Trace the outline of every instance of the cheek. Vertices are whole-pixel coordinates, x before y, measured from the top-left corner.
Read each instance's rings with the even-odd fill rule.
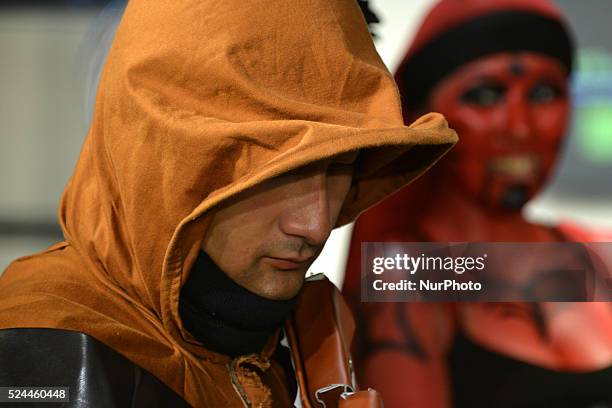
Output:
[[[534,129],[534,133],[543,141],[552,147],[558,146],[566,130],[569,112],[569,103],[566,101],[562,101],[534,108],[533,113],[532,121]]]
[[[569,110],[569,104],[565,102],[551,104],[534,109],[534,117],[533,124],[535,137],[533,150],[540,152],[544,179],[550,177],[558,157],[561,144],[565,133],[568,120]]]
[[[252,261],[255,251],[254,244],[257,240],[252,238],[260,233],[255,222],[256,218],[250,218],[242,216],[238,216],[225,219],[213,224],[207,235],[202,248],[217,264],[217,265],[229,275],[233,277],[240,273],[248,267]]]
[[[330,217],[334,225],[339,215],[352,183],[352,172],[343,172],[339,174],[329,175],[327,181],[327,186]]]
[[[446,114],[450,126],[456,130],[459,136],[459,142],[453,150],[454,154],[463,154],[469,152],[486,152],[488,148],[502,131],[503,127],[503,113],[502,109],[490,108],[476,108],[464,105],[459,105]]]
[[[504,126],[504,112],[501,106],[480,107],[468,104],[462,101],[460,96],[465,90],[466,86],[452,85],[454,86],[442,87],[433,94],[430,100],[430,107],[432,111],[436,111],[444,114],[451,128],[457,131],[459,138],[459,143],[452,149],[450,154],[456,156],[471,151],[486,150],[486,146],[491,143],[492,139],[495,135],[500,133]]]
[[[459,141],[446,158],[443,159],[442,165],[446,167],[446,174],[451,175],[454,183],[466,192],[473,196],[479,196],[485,183],[486,173],[486,158],[490,156],[496,144],[496,140],[503,134],[504,126],[504,113],[501,107],[494,106],[485,108],[468,105],[459,102],[452,104],[448,104],[439,110],[445,114],[450,126],[456,130],[459,137]]]

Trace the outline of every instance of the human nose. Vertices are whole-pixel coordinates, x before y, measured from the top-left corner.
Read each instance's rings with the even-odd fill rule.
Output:
[[[517,90],[511,93],[510,94],[507,101],[507,121],[506,125],[509,133],[513,140],[517,142],[522,142],[527,140],[531,135],[531,131],[528,102],[523,97],[522,93]]]
[[[325,171],[317,171],[302,177],[292,190],[287,209],[282,215],[280,222],[280,228],[285,234],[302,238],[311,246],[319,246],[323,245],[329,236],[332,228],[330,216],[330,208],[327,189],[327,177]]]

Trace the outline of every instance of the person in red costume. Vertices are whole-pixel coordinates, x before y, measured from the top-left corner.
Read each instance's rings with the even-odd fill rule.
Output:
[[[366,241],[472,241],[558,242],[571,239],[557,229],[532,224],[523,218],[521,210],[525,203],[541,190],[552,171],[561,146],[570,110],[568,80],[572,70],[573,42],[563,15],[547,0],[441,0],[428,13],[396,74],[407,124],[421,112],[432,110],[443,113],[461,138],[459,144],[424,177],[360,216],[354,227],[344,287],[359,320],[361,339],[355,355],[361,384],[381,391],[386,407],[515,407],[612,407],[612,309],[608,303],[360,303],[360,243]]]

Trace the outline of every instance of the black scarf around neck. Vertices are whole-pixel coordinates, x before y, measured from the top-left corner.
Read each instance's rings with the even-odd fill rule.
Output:
[[[240,286],[230,279],[213,261],[205,252],[201,252],[187,280],[181,290],[179,302],[179,312],[185,328],[206,347],[212,350],[232,357],[241,355],[261,352],[270,337],[290,316],[295,306],[297,297],[287,300],[272,300],[261,297]]]

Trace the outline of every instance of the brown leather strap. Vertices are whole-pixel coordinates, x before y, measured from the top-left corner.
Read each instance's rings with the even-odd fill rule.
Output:
[[[291,320],[286,322],[285,329],[288,341],[290,345],[291,356],[294,364],[296,374],[296,378],[303,408],[313,408],[308,398],[307,392],[308,388],[306,384],[305,368],[300,353],[295,329],[293,321]]]
[[[354,378],[349,350],[355,328],[354,320],[341,294],[333,284],[323,277],[306,283],[298,301],[298,306],[293,318],[286,325],[287,336],[290,343],[303,405],[307,408],[337,408],[342,393],[357,391]]]

